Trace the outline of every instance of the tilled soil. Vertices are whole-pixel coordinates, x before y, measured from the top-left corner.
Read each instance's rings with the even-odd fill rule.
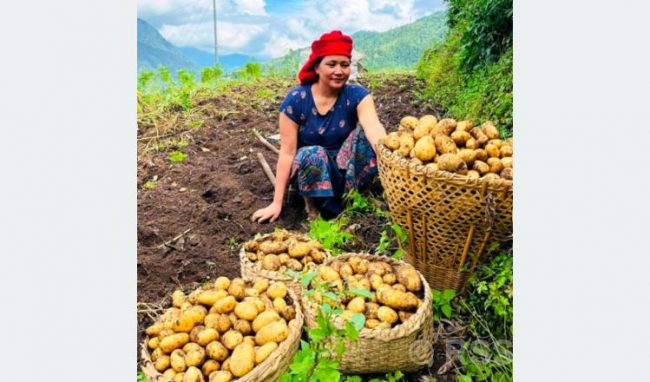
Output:
[[[306,232],[308,227],[301,199],[296,197],[285,206],[279,221],[267,224],[252,223],[249,218],[254,211],[267,205],[273,199],[273,187],[265,175],[257,159],[257,152],[261,152],[274,170],[277,156],[257,141],[251,130],[257,129],[265,136],[276,134],[279,104],[290,88],[286,83],[265,82],[257,85],[241,85],[222,96],[201,101],[200,105],[210,116],[202,126],[182,133],[188,145],[180,150],[188,155],[183,162],[172,164],[167,157],[173,148],[156,152],[140,153],[138,159],[138,245],[137,250],[138,302],[156,306],[167,305],[170,293],[179,288],[188,291],[219,276],[236,277],[240,275],[238,253],[240,245],[258,233],[270,232],[279,227]],[[361,82],[372,90],[379,118],[389,131],[395,130],[404,115],[439,114],[428,104],[418,104],[412,92],[417,83],[413,76],[400,75],[388,77],[369,77]],[[355,217],[358,249],[372,249],[378,244],[381,230],[374,215]],[[143,328],[151,323],[151,318],[142,311],[138,318],[138,343],[142,340]],[[157,187],[146,191],[143,184],[157,176]],[[381,195],[381,187],[377,181],[371,188],[374,194]],[[147,132],[147,126],[139,126],[140,136]],[[268,96],[260,97],[260,85]]]

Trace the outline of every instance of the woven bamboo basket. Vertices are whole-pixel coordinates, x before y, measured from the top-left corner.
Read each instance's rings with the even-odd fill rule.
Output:
[[[392,219],[408,233],[408,247],[406,251],[406,260],[422,272],[433,288],[460,290],[482,259],[482,255],[491,243],[511,240],[513,227],[512,219],[513,183],[509,180],[486,181],[444,171],[428,171],[421,165],[412,166],[408,161],[379,143],[377,158],[380,178],[389,207]]]
[[[302,309],[299,302],[301,297],[289,288],[288,293],[292,300],[295,308],[295,318],[288,323],[289,335],[266,360],[258,365],[250,372],[244,376],[233,381],[242,382],[275,382],[279,381],[284,372],[289,368],[293,358],[299,347],[304,317]],[[147,336],[141,345],[141,368],[146,377],[149,382],[172,382],[170,379],[165,377],[159,372],[155,368],[148,349],[147,344],[149,339]]]
[[[357,341],[346,341],[345,348],[339,367],[342,372],[355,374],[388,372],[398,370],[406,372],[412,372],[431,365],[433,361],[433,334],[432,294],[426,279],[420,274],[424,295],[423,302],[415,313],[405,322],[390,329],[373,329],[363,328],[360,332]],[[317,326],[316,320],[318,304],[310,300],[303,293],[302,302],[305,318],[305,323],[310,329]],[[343,254],[327,260],[326,265],[337,259],[345,260],[351,256],[356,256],[373,261],[384,261],[394,266],[399,266],[402,262],[389,257],[366,254]],[[337,316],[333,323],[340,328],[344,328],[344,320]]]
[[[256,263],[248,259],[245,254],[244,244],[241,246],[240,253],[240,265],[242,278],[247,281],[254,281],[260,279],[266,279],[270,281],[280,281],[284,282],[300,296],[301,292],[301,287],[300,282],[282,272],[276,271],[269,271],[257,266]],[[331,255],[329,251],[323,249],[325,256],[325,261],[331,257]],[[261,241],[273,234],[267,234],[255,240]],[[292,233],[293,236],[299,236],[307,240],[310,240],[303,235]]]

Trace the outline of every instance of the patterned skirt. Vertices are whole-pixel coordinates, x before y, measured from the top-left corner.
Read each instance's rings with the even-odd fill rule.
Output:
[[[291,178],[301,195],[312,199],[321,213],[325,218],[336,216],[343,210],[342,196],[352,189],[358,189],[369,183],[377,173],[377,163],[375,154],[361,127],[357,126],[346,139],[338,151],[329,151],[321,146],[307,146],[299,148],[292,164]]]

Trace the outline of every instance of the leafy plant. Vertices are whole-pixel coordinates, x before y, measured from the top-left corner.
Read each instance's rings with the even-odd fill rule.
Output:
[[[433,305],[434,319],[439,320],[443,316],[450,320],[452,313],[452,309],[451,302],[456,295],[455,290],[451,289],[446,289],[443,291],[432,289],[432,297]]]
[[[379,378],[374,378],[369,380],[369,382],[395,382],[402,381],[404,377],[404,375],[401,371],[397,370],[397,371],[389,373],[387,373],[383,379]]]
[[[153,179],[149,179],[143,186],[143,188],[146,190],[152,190],[156,188],[157,184],[157,180]]]
[[[179,151],[173,151],[173,152],[169,154],[168,158],[171,162],[175,163],[179,163],[184,161],[187,157],[187,154],[184,153]]]
[[[139,371],[137,375],[137,382],[148,382],[148,381],[144,373],[145,372]]]
[[[496,382],[513,382],[513,374],[512,351],[507,343],[499,342],[495,341],[491,342],[479,340],[480,341],[469,341],[465,342],[459,354],[459,358],[463,371],[457,375],[457,382],[489,381]]]
[[[327,249],[336,254],[340,253],[344,244],[349,240],[353,238],[353,235],[349,232],[342,230],[342,228],[347,222],[344,217],[328,221],[323,219],[319,216],[316,220],[311,221],[308,235],[313,239],[318,241]]]
[[[346,213],[366,213],[371,211],[371,206],[366,198],[362,195],[356,189],[352,189],[347,193],[345,194],[344,199],[347,203],[346,208]]]

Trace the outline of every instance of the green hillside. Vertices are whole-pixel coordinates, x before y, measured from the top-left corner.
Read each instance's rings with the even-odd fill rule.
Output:
[[[199,65],[184,55],[179,48],[176,47],[163,38],[155,28],[142,19],[137,19],[137,47],[138,71],[155,69],[160,66],[164,66],[173,73],[180,69],[193,70],[199,70]]]
[[[377,32],[359,31],[351,35],[354,41],[354,48],[365,56],[361,63],[365,68],[372,71],[384,69],[414,69],[422,53],[429,47],[441,41],[445,38],[448,29],[446,21],[446,14],[443,10],[419,19],[412,23],[383,32]],[[295,50],[282,57],[273,60],[265,65],[268,71],[295,74],[308,55],[309,47],[302,49]]]

